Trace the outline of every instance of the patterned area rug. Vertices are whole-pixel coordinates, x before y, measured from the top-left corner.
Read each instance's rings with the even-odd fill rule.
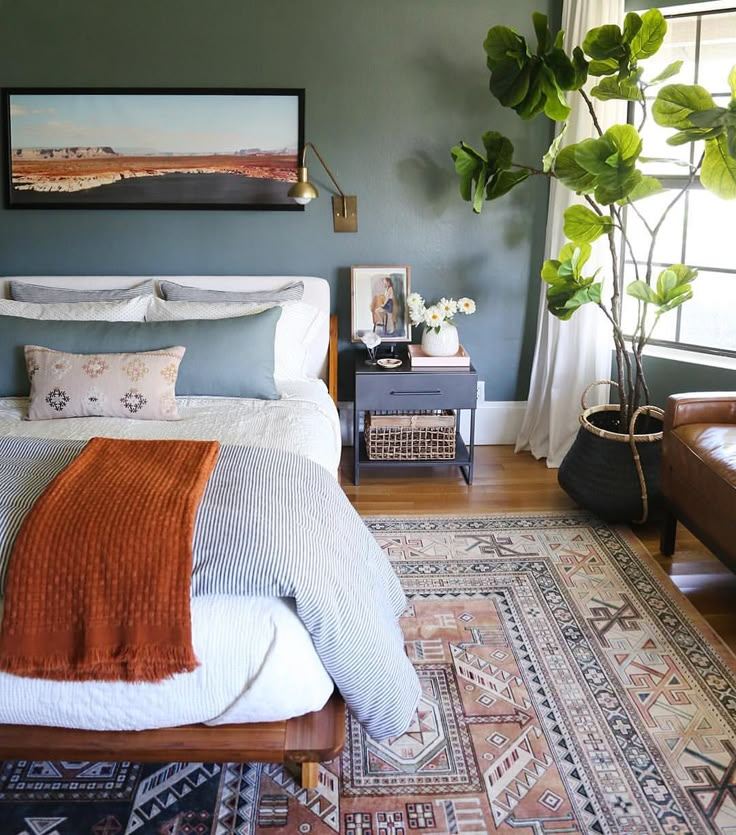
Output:
[[[629,835],[736,832],[736,666],[712,632],[632,536],[583,516],[544,515],[439,519],[373,519],[366,522],[396,566],[411,602],[402,618],[407,649],[421,676],[425,695],[414,725],[403,737],[379,744],[367,738],[358,725],[348,719],[347,746],[341,759],[320,768],[320,789],[303,792],[285,769],[278,766],[192,763],[155,765],[64,762],[7,762],[0,773],[0,834],[7,835],[73,835],[309,833],[313,835],[443,835],[607,833]]]

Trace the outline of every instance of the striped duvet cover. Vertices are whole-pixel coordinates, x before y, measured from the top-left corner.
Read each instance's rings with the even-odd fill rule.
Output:
[[[390,565],[335,480],[319,465],[294,453],[264,448],[224,446],[199,508],[194,534],[192,592],[194,598],[218,595],[262,595],[294,598],[298,615],[309,632],[321,660],[342,693],[347,705],[373,738],[382,739],[399,734],[409,726],[420,695],[418,679],[405,654],[398,618],[405,605],[404,595]],[[0,574],[3,578],[13,540],[27,511],[51,479],[81,450],[85,442],[13,438],[0,439]]]

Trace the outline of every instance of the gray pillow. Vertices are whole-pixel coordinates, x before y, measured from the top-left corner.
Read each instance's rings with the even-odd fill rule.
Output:
[[[151,351],[179,344],[187,349],[180,367],[176,390],[177,395],[231,396],[262,399],[278,399],[279,395],[274,384],[274,341],[276,325],[281,314],[281,308],[273,307],[261,313],[229,319],[213,320],[187,320],[160,322],[85,322],[33,320],[16,317],[3,317],[0,329],[0,396],[28,396],[30,388],[24,360],[24,345],[41,345],[50,349],[74,353],[95,354]]]
[[[154,287],[153,280],[149,279],[133,287],[114,289],[80,290],[68,288],[50,287],[14,280],[8,282],[10,299],[17,301],[40,303],[78,302],[110,301],[125,300],[141,296],[154,294]]]
[[[301,301],[304,293],[304,285],[302,281],[294,281],[276,289],[251,291],[227,291],[206,289],[178,284],[170,281],[162,280],[159,284],[160,293],[165,300],[170,301],[237,302],[270,303],[278,303],[290,301]]]

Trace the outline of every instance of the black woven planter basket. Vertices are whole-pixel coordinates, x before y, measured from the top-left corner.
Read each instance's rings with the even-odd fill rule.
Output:
[[[661,410],[651,409],[658,414],[641,414],[636,422],[634,440],[645,485],[643,491],[629,434],[619,432],[619,406],[609,405],[586,409],[580,417],[581,426],[575,441],[563,461],[558,472],[558,480],[561,487],[575,502],[609,522],[642,522],[661,508],[660,474],[662,425]]]

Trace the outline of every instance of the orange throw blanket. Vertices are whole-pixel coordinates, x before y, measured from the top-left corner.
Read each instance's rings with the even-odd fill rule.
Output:
[[[7,573],[4,616],[0,638],[0,669],[12,674],[58,680],[158,681],[179,672],[192,671],[197,665],[191,641],[190,594],[193,532],[197,508],[220,448],[217,442],[181,441],[146,441],[92,438],[78,457],[47,487],[26,518],[17,537]]]

